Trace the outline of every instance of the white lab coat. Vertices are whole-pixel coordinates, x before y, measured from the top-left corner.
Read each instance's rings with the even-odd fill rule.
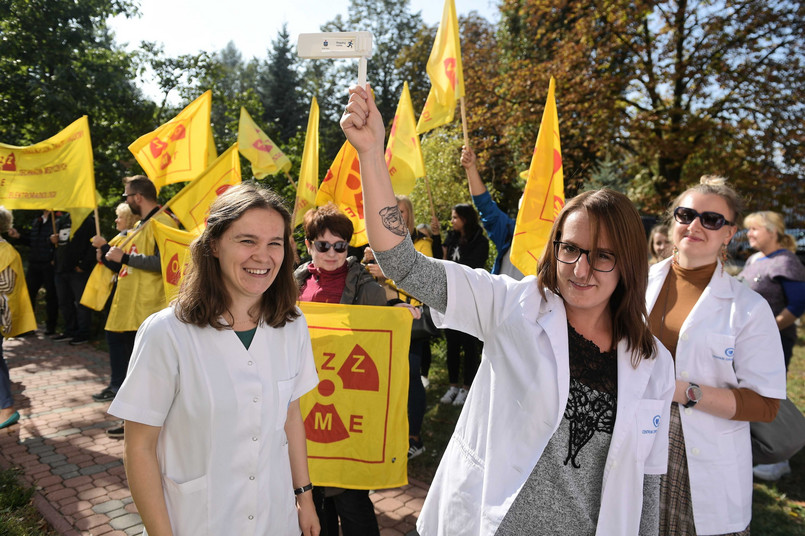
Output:
[[[779,332],[768,304],[761,296],[722,271],[719,263],[709,283],[681,327],[676,352],[676,378],[704,385],[725,388],[746,387],[765,397],[784,399],[786,395],[785,370]],[[695,409],[680,407],[680,415],[685,441],[696,533],[701,535],[722,534],[742,531],[750,524],[752,503],[752,459],[749,423],[720,418]],[[647,295],[647,308],[652,310],[671,266],[672,258],[651,267]]]
[[[161,428],[157,449],[164,493],[175,536],[226,535],[300,535],[291,478],[288,445],[284,429],[288,405],[318,383],[307,326],[303,315],[281,328],[258,327],[248,351],[233,331],[199,327],[179,322],[171,307],[149,317],[139,329],[126,379],[108,412],[120,418]]]
[[[443,326],[464,331],[484,340],[483,358],[460,417],[427,496],[416,528],[422,536],[493,535],[561,422],[569,394],[568,336],[565,308],[561,298],[549,292],[545,301],[539,294],[534,276],[519,281],[447,262],[448,304],[444,317],[434,311],[434,319]],[[636,370],[631,365],[631,354],[623,341],[618,346],[618,386],[617,415],[604,473],[597,535],[638,535],[641,513],[644,474],[663,474],[667,469],[668,421],[673,388],[673,367],[669,353],[661,346],[657,359],[643,360]]]

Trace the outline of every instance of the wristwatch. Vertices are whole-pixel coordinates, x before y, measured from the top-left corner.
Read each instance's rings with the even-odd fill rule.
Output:
[[[699,385],[691,382],[686,389],[685,392],[688,402],[683,405],[684,408],[690,408],[696,405],[702,398],[703,393]]]

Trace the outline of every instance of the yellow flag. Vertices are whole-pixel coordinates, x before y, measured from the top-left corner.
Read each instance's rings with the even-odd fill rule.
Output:
[[[294,208],[294,228],[303,222],[305,213],[314,208],[317,195],[319,176],[319,108],[315,97],[313,97],[310,110],[302,159],[297,187],[297,193]]]
[[[562,163],[558,117],[554,94],[555,80],[551,77],[547,99],[529,171],[521,207],[518,212],[510,257],[513,264],[525,275],[536,275],[538,261],[541,256],[556,217],[565,204]]]
[[[166,205],[177,217],[187,231],[198,234],[204,229],[210,206],[215,199],[230,187],[241,183],[241,177],[240,160],[237,145],[235,143],[226,151],[203,173],[187,185],[170,200]]]
[[[268,175],[274,175],[280,171],[287,172],[291,169],[291,162],[279,148],[256,124],[252,119],[245,108],[241,107],[238,131],[238,150],[252,163],[252,171],[255,178],[262,179]]]
[[[414,188],[416,179],[425,175],[424,163],[418,133],[417,135],[413,108],[407,82],[405,82],[395,115],[390,134],[385,155],[387,165],[391,179],[394,192],[401,195],[409,195]]]
[[[86,284],[80,300],[80,304],[96,311],[102,311],[111,293],[113,286],[116,273],[100,262],[98,262],[91,272]],[[119,233],[108,242],[110,246],[116,246],[122,242],[126,237]]]
[[[192,180],[206,169],[211,155],[209,148],[211,137],[210,117],[211,103],[211,91],[209,90],[192,102],[175,117],[155,130],[139,138],[128,147],[158,190],[167,184]]]
[[[306,432],[310,475],[314,485],[358,489],[394,488],[407,484],[408,423],[407,418],[408,374],[408,350],[412,317],[404,308],[314,303],[300,303],[309,327],[314,356],[320,381],[317,388],[299,399]]]
[[[73,232],[78,229],[88,214],[97,206],[96,199],[93,156],[87,116],[83,116],[54,136],[40,143],[25,147],[0,144],[0,204],[9,209],[43,209],[67,211],[71,213]]]
[[[332,202],[352,221],[354,230],[350,245],[356,247],[368,244],[364,215],[362,189],[360,173],[360,164],[357,152],[347,140],[339,151],[321,184],[315,201],[317,207]]]
[[[182,279],[186,272],[191,260],[189,248],[192,242],[199,234],[178,230],[155,220],[151,223],[154,235],[160,255],[163,285],[167,305],[174,299],[180,287]]]
[[[421,134],[439,126],[449,123],[453,121],[456,106],[460,98],[465,95],[462,62],[457,18],[454,0],[445,0],[442,18],[435,39],[427,65],[427,70],[431,83],[431,87],[424,108],[417,125],[417,133]]]

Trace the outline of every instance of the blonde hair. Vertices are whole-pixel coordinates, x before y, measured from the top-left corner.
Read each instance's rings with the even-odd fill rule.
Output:
[[[132,229],[135,225],[139,218],[139,217],[133,214],[129,205],[125,202],[119,204],[115,209],[116,216],[117,216],[123,219],[126,229]]]
[[[767,229],[771,232],[775,233],[777,241],[781,246],[795,253],[797,248],[795,239],[792,236],[785,233],[785,225],[783,217],[779,213],[771,211],[760,211],[751,213],[744,218],[743,225],[747,228],[755,224],[757,224]]]
[[[727,180],[724,176],[710,175],[703,175],[700,179],[700,183],[689,188],[676,197],[672,203],[666,215],[667,223],[672,226],[674,221],[673,216],[674,210],[679,207],[682,200],[688,193],[695,192],[708,195],[718,195],[725,201],[732,214],[725,216],[733,226],[739,227],[741,223],[744,207],[743,201],[737,192],[727,184]]]
[[[6,233],[12,228],[13,224],[13,216],[11,212],[3,206],[0,206],[0,233]]]
[[[416,227],[414,221],[414,212],[413,205],[409,197],[404,195],[396,195],[395,197],[398,205],[401,203],[405,205],[407,209],[407,215],[405,223],[412,237],[415,236]]]
[[[654,226],[649,233],[648,242],[648,246],[649,260],[650,264],[654,264],[663,260],[667,257],[661,257],[655,249],[654,246],[654,235],[660,234],[666,237],[670,242],[671,238],[670,228],[668,224],[662,223]]]

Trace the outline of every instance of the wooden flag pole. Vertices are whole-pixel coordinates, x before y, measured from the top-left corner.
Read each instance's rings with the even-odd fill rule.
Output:
[[[460,99],[460,109],[462,121],[462,126],[464,141],[464,146],[468,148],[470,147],[469,142],[467,122],[465,107],[465,101],[463,95]]]
[[[95,227],[96,229],[96,236],[100,236],[99,219],[98,209],[97,204],[94,208]]]
[[[294,188],[294,189],[298,191],[298,189],[297,185],[292,178],[288,171],[285,171],[284,173],[291,184]]]
[[[430,186],[429,181],[427,174],[424,176],[426,191],[428,195],[429,202],[431,214],[433,218],[436,218],[435,208],[433,200],[432,193]]]

